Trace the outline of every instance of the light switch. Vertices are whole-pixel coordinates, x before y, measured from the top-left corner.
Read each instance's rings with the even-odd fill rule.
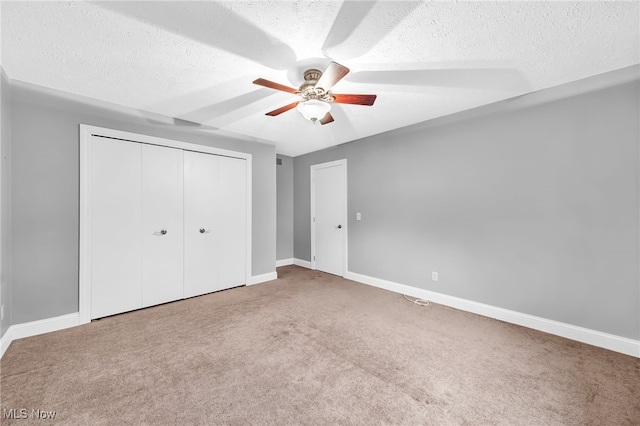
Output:
[[[359,220],[357,221],[361,220],[361,214],[362,213],[358,212],[356,214],[356,220]]]

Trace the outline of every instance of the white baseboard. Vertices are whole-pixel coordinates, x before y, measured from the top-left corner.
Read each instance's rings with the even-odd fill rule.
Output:
[[[310,261],[303,260],[295,258],[293,260],[293,264],[299,266],[310,269],[312,268],[311,263]]]
[[[362,283],[394,292],[431,301],[435,303],[534,329],[596,346],[635,357],[640,358],[640,341],[597,331],[526,314],[422,289],[417,288],[348,271],[345,278]],[[73,313],[57,317],[10,326],[0,340],[0,359],[14,340],[81,325],[79,313]],[[251,285],[278,279],[275,271],[269,273],[253,276],[247,285]],[[307,268],[311,267],[310,262],[294,258],[294,264]]]
[[[252,276],[246,285],[253,285],[269,281],[275,280],[279,277],[277,277],[277,273],[278,272],[274,271],[273,272]]]
[[[80,320],[79,313],[74,313],[47,319],[20,324],[10,326],[0,341],[0,359],[13,341],[19,339],[55,331],[77,326],[81,324]]]
[[[20,324],[10,326],[0,340],[0,359],[10,345],[12,341],[23,338],[77,326],[82,324],[79,313],[73,313],[57,317]],[[273,272],[255,276],[252,276],[247,285],[252,285],[277,279],[277,273]]]
[[[13,340],[11,327],[9,327],[6,331],[4,335],[0,339],[0,360],[4,354]]]
[[[292,265],[294,264],[294,260],[293,258],[289,258],[287,259],[277,260],[276,263],[276,267],[278,267]]]
[[[640,341],[580,327],[497,307],[410,286],[351,272],[347,272],[346,278],[355,281],[394,292],[431,301],[435,303],[447,306],[514,324],[585,343],[628,355],[640,358]]]

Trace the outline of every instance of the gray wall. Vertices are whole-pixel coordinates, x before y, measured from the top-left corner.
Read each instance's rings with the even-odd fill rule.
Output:
[[[477,110],[356,141],[294,159],[295,240],[294,257],[310,261],[309,166],[342,158],[348,159],[349,271],[633,339],[640,339],[639,232],[639,67],[632,69],[633,78],[610,86],[563,98],[564,87],[553,88],[529,96],[541,100],[528,105],[527,96]],[[593,81],[574,82],[571,87],[581,93],[580,86],[594,86]],[[439,271],[439,282],[430,281],[431,271]],[[356,212],[362,212],[362,221],[354,221]]]
[[[187,127],[157,124],[131,112],[118,112],[91,102],[72,99],[65,95],[23,84],[15,84],[12,90],[12,137],[13,159],[12,193],[13,197],[12,213],[13,223],[12,294],[13,310],[12,323],[17,324],[77,312],[78,307],[79,203],[79,123],[139,133],[249,153],[253,155],[252,274],[259,275],[275,271],[276,223],[276,200],[275,146],[204,134]]]
[[[293,158],[282,155],[277,155],[277,159],[281,160],[283,164],[276,166],[277,186],[277,237],[276,260],[282,260],[293,258],[293,209],[294,205],[293,198]]]
[[[4,334],[11,324],[11,205],[11,119],[10,110],[11,90],[9,82],[4,70],[0,66],[1,82],[0,92],[1,102],[1,132],[0,155],[0,274],[0,304],[4,305],[6,315],[0,325],[0,338]]]

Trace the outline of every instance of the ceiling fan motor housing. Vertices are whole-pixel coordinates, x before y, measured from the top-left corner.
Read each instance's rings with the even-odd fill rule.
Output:
[[[305,100],[309,100],[313,99],[320,100],[325,102],[329,102],[333,101],[333,97],[327,92],[322,88],[316,86],[322,75],[322,71],[315,69],[308,69],[303,73],[304,79],[304,83],[299,87],[300,94]]]

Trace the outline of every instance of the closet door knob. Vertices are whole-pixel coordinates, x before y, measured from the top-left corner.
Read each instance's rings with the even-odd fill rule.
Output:
[[[166,229],[162,229],[160,232],[160,234],[165,235],[167,234],[167,230]]]
[[[342,229],[342,225],[341,224],[337,226],[338,229]]]
[[[203,234],[206,232],[205,228],[200,228],[199,231],[202,235]]]

